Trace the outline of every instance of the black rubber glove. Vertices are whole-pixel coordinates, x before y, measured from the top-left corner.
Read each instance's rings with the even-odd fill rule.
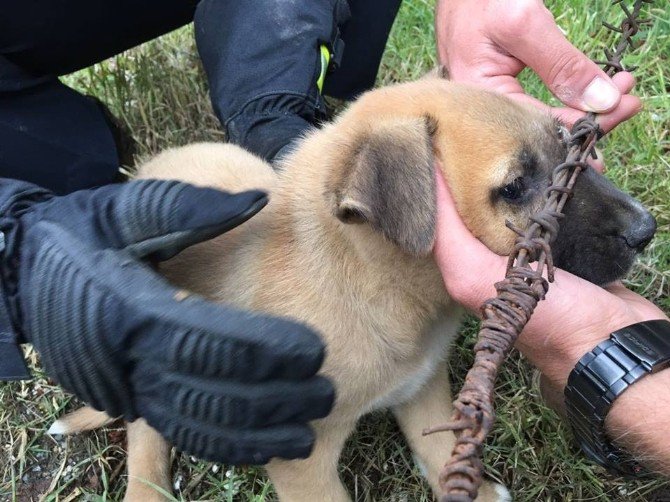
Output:
[[[177,447],[200,458],[229,463],[264,463],[273,457],[293,458],[308,456],[315,439],[307,421],[325,416],[333,406],[334,390],[326,379],[315,376],[324,358],[324,347],[318,336],[305,326],[281,319],[238,311],[179,293],[138,259],[167,259],[190,245],[229,230],[257,213],[267,202],[266,195],[258,191],[231,194],[171,181],[136,181],[57,197],[32,184],[0,179],[0,228],[4,236],[1,266],[4,301],[18,342],[34,343],[46,372],[64,387],[98,409],[132,420],[140,415]]]

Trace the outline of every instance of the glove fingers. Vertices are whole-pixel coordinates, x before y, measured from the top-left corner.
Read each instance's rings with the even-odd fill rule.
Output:
[[[187,247],[222,234],[247,220],[263,208],[267,202],[267,195],[263,192],[255,190],[233,194],[209,188],[202,188],[175,181],[149,180],[139,180],[116,186],[104,187],[94,192],[92,197],[93,211],[99,221],[97,225],[112,246],[126,249],[136,257],[163,260],[170,258]]]
[[[234,464],[264,464],[274,457],[278,457],[286,459],[305,458],[311,453],[315,438],[314,431],[306,424],[288,424],[260,429],[245,429],[217,427],[189,419],[176,421],[165,418],[174,415],[174,411],[166,407],[159,407],[144,415],[148,423],[179,449],[204,460]]]
[[[115,317],[105,316],[99,321],[106,325],[114,319],[115,344],[123,344],[124,334],[143,333],[132,337],[132,357],[137,360],[153,359],[172,372],[252,382],[278,379],[299,380],[313,376],[319,369],[324,359],[324,346],[318,335],[306,326],[284,319],[252,314],[209,302],[195,295],[179,301],[179,292],[148,267],[119,252],[85,250],[83,244],[56,230],[46,231],[47,223],[39,223],[33,226],[42,242],[54,243],[60,241],[58,246],[76,266],[77,280],[99,290],[102,296],[112,299],[119,315]],[[94,339],[102,335],[98,328],[88,335]],[[107,342],[101,338],[96,343]]]
[[[305,422],[324,417],[331,411],[335,398],[335,391],[331,382],[326,378],[318,376],[301,382],[272,383],[251,385],[232,385],[227,389],[221,389],[219,398],[224,402],[231,399],[242,402],[246,405],[246,409],[242,408],[229,407],[229,419],[244,427],[262,427],[284,423],[299,422]],[[192,409],[185,400],[184,413]]]
[[[168,360],[174,372],[248,382],[258,382],[266,380],[301,380],[315,375],[323,363],[325,346],[316,333],[304,325],[284,319],[252,314],[207,302],[197,297],[190,297],[180,302],[173,300],[161,306],[151,316],[158,321],[153,346],[138,345],[139,352],[155,350],[155,339],[163,339],[160,354]]]
[[[168,375],[159,379],[154,379],[136,387],[136,406],[140,414],[152,413],[146,409],[154,403],[169,403],[173,413],[206,423],[239,428],[253,428],[292,423],[305,423],[312,420],[325,417],[332,409],[335,396],[333,385],[325,377],[314,377],[305,381],[295,382],[282,381],[252,384],[244,384],[222,380],[205,379],[178,375]],[[148,371],[144,365],[137,369],[148,373],[159,374],[156,370]]]
[[[54,377],[78,396],[113,415],[135,415],[127,397],[130,375],[127,368],[153,361],[160,372],[136,372],[131,386],[137,389],[164,375],[181,375],[252,382],[272,380],[301,380],[313,376],[319,369],[324,357],[324,345],[313,331],[303,325],[277,318],[253,315],[214,304],[195,297],[177,301],[177,291],[148,267],[117,251],[95,251],[51,223],[44,221],[32,225],[26,232],[21,270],[22,290],[26,292],[23,304],[31,324],[29,341],[35,344]]]

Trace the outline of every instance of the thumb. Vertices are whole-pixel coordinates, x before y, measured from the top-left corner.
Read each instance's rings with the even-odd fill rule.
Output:
[[[567,106],[585,111],[590,111],[599,113],[609,111],[616,107],[622,95],[607,74],[568,41],[551,17],[549,11],[542,7],[542,12],[536,12],[532,18],[528,19],[524,30],[515,37],[509,37],[499,42],[507,51],[533,69],[557,98]]]
[[[433,251],[436,263],[442,275],[446,289],[453,299],[470,310],[477,313],[482,303],[497,294],[493,283],[504,279],[507,259],[491,251],[468,230],[457,211],[456,205],[439,169],[436,169],[437,209],[435,246]]]
[[[163,260],[170,258],[189,246],[217,236],[237,226],[253,216],[265,206],[268,200],[264,192],[253,190],[234,194],[209,188],[202,188],[175,181],[139,180],[98,190],[95,203],[101,231],[120,248],[124,248],[136,257]]]

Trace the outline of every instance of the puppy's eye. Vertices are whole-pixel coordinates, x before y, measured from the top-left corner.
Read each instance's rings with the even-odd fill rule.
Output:
[[[506,185],[499,189],[499,192],[502,197],[508,200],[516,200],[520,198],[524,193],[526,189],[525,183],[523,177],[517,177],[514,181]]]

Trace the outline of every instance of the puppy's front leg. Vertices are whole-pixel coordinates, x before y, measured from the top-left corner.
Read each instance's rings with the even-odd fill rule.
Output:
[[[411,400],[394,408],[393,411],[402,430],[414,454],[415,459],[434,492],[439,494],[439,472],[450,454],[455,444],[455,436],[450,432],[438,433],[428,436],[423,436],[422,431],[427,428],[440,425],[450,421],[453,409],[450,385],[445,364],[441,364],[432,378]]]
[[[157,431],[148,425],[144,419],[139,419],[131,423],[127,423],[128,463],[128,484],[124,501],[161,502],[170,500],[155,487],[164,490],[167,494],[171,494],[171,485],[169,475],[169,464],[170,446]]]
[[[435,494],[439,494],[439,472],[450,455],[455,444],[455,435],[450,431],[437,433],[427,436],[421,435],[424,429],[450,422],[453,410],[452,399],[446,364],[438,366],[437,372],[418,394],[405,404],[395,407],[393,411],[418,463]],[[511,500],[507,489],[499,484],[485,481],[480,488],[477,500],[489,502],[507,501]]]
[[[355,421],[335,422],[330,417],[326,425],[322,420],[314,426],[316,437],[314,449],[311,455],[306,459],[289,461],[276,459],[271,461],[267,466],[269,476],[282,502],[348,502],[350,498],[338,475],[337,465],[344,443],[355,427]]]

